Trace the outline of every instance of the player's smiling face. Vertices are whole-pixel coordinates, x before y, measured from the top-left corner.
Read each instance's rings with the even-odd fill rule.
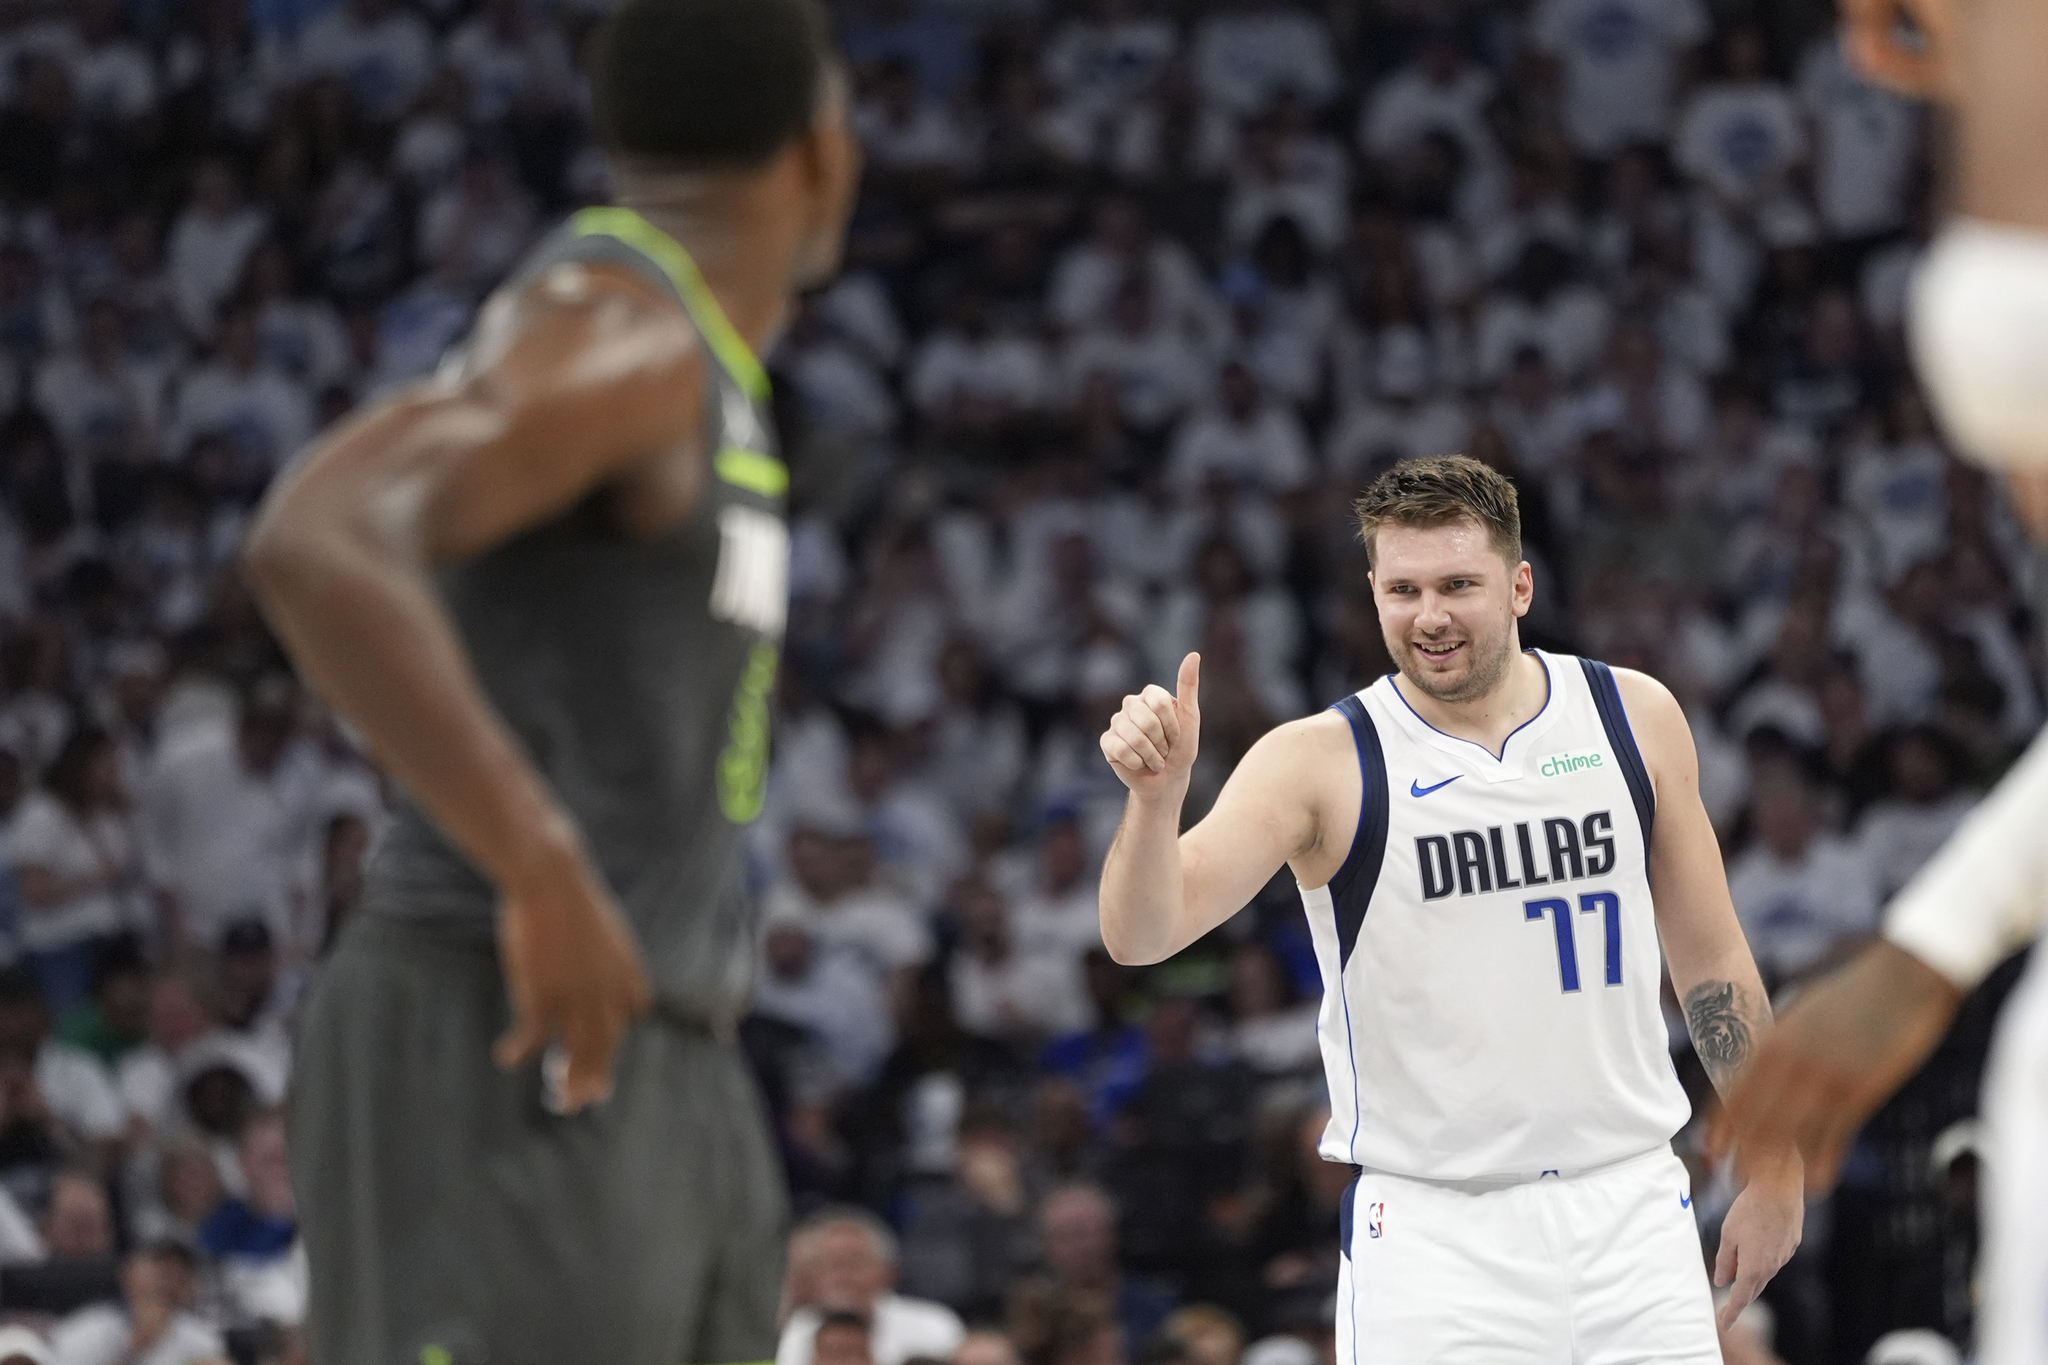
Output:
[[[1375,535],[1372,582],[1386,646],[1404,678],[1426,694],[1442,702],[1459,703],[1482,698],[1500,684],[1518,647],[1516,620],[1528,611],[1533,588],[1528,563],[1509,565],[1479,521],[1463,520],[1430,527],[1382,525]]]

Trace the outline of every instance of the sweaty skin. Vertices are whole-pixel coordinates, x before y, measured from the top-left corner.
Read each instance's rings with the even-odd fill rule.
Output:
[[[357,726],[379,758],[499,892],[498,945],[515,1019],[495,1050],[501,1066],[517,1066],[558,1043],[560,1107],[573,1111],[608,1096],[613,1055],[632,1023],[652,1002],[637,944],[567,815],[488,703],[433,583],[435,572],[545,523],[601,492],[625,535],[656,536],[689,518],[708,478],[701,433],[709,363],[682,307],[625,269],[565,265],[488,304],[462,370],[407,390],[345,422],[316,444],[268,494],[245,548],[245,568],[272,622],[305,677]],[[840,76],[827,79],[813,124],[757,169],[683,172],[617,164],[623,200],[687,247],[731,323],[757,350],[777,329],[795,291],[833,272],[860,165]]]
[[[1104,755],[1131,793],[1103,872],[1099,902],[1103,942],[1117,962],[1149,965],[1178,953],[1235,914],[1285,864],[1304,887],[1324,886],[1341,867],[1355,834],[1362,791],[1349,723],[1330,710],[1276,727],[1258,740],[1237,765],[1206,818],[1181,834],[1180,810],[1199,743],[1199,656],[1191,654],[1182,663],[1174,694],[1154,684],[1127,698],[1099,741]],[[1518,621],[1529,610],[1534,588],[1528,563],[1509,566],[1476,521],[1432,527],[1382,526],[1373,547],[1375,600],[1403,696],[1433,726],[1493,750],[1546,702],[1548,683],[1543,665],[1520,651]],[[1696,754],[1682,710],[1667,689],[1646,675],[1619,668],[1614,674],[1657,795],[1650,862],[1659,937],[1697,1049],[1716,1086],[1723,1091],[1745,1073],[1754,1044],[1770,1030],[1769,1005],[1730,899],[1717,841],[1698,794]],[[1803,1221],[1802,1174],[1794,1151],[1755,1147],[1746,1186],[1725,1220],[1714,1280],[1732,1289],[1718,1316],[1724,1330],[1797,1249]]]

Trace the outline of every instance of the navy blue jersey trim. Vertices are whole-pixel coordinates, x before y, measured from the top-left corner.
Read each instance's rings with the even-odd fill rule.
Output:
[[[1351,726],[1360,766],[1362,794],[1357,830],[1346,860],[1329,883],[1338,933],[1341,970],[1353,950],[1382,867],[1389,823],[1389,794],[1383,750],[1377,730],[1362,700],[1354,694],[1335,704]]]
[[[1620,763],[1636,809],[1644,842],[1646,861],[1649,855],[1655,807],[1654,789],[1636,742],[1611,671],[1605,663],[1582,657],[1580,661],[1609,742]]]
[[[1351,1259],[1355,1220],[1354,1206],[1362,1178],[1362,1172],[1354,1175],[1343,1191],[1339,1207],[1340,1237],[1340,1251],[1346,1259]]]

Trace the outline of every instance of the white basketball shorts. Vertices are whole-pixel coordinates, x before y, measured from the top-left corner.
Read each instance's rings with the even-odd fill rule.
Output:
[[[2048,1365],[2048,1076],[2048,944],[2037,945],[2026,972],[2002,1011],[1987,1069],[1983,1099],[1984,1149],[1979,1206],[1984,1236],[1979,1276],[1981,1303],[1977,1334],[1981,1365]]]
[[[1425,1181],[1366,1170],[1347,1195],[1336,1319],[1336,1365],[1631,1365],[1636,1361],[1720,1365],[1721,1359],[1687,1169],[1667,1147],[1582,1173],[1563,1173],[1514,1183]]]

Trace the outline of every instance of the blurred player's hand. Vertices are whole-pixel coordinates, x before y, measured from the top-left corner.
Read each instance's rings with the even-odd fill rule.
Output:
[[[1879,939],[1841,968],[1806,987],[1773,1026],[1710,1128],[1707,1148],[1717,1156],[1733,1153],[1739,1171],[1749,1166],[1751,1154],[1779,1152],[1795,1144],[1804,1160],[1807,1191],[1817,1195],[1833,1186],[1845,1149],[1864,1120],[1912,1074],[1940,1040],[1961,996],[1947,979],[1894,944]]]
[[[497,1064],[510,1070],[546,1051],[566,1062],[559,1076],[549,1075],[550,1103],[568,1113],[610,1097],[614,1054],[633,1022],[651,1006],[650,986],[629,926],[583,855],[579,852],[539,860],[544,865],[521,884],[502,889],[498,919],[499,950],[513,1013],[512,1026],[494,1047]]]
[[[1155,684],[1147,685],[1140,694],[1125,696],[1122,707],[1100,739],[1100,747],[1117,775],[1134,794],[1147,797],[1184,791],[1189,771],[1197,754],[1200,723],[1198,704],[1200,655],[1190,652],[1180,665],[1175,695]]]
[[[1898,93],[1921,99],[1952,101],[1962,93],[1961,76],[1957,63],[1958,19],[1955,0],[1840,0],[1844,51],[1865,77]]]
[[[1715,1285],[1730,1291],[1717,1313],[1717,1325],[1724,1334],[1798,1248],[1803,1230],[1804,1192],[1799,1160],[1789,1156],[1768,1172],[1756,1171],[1733,1203],[1723,1221],[1713,1277]]]

